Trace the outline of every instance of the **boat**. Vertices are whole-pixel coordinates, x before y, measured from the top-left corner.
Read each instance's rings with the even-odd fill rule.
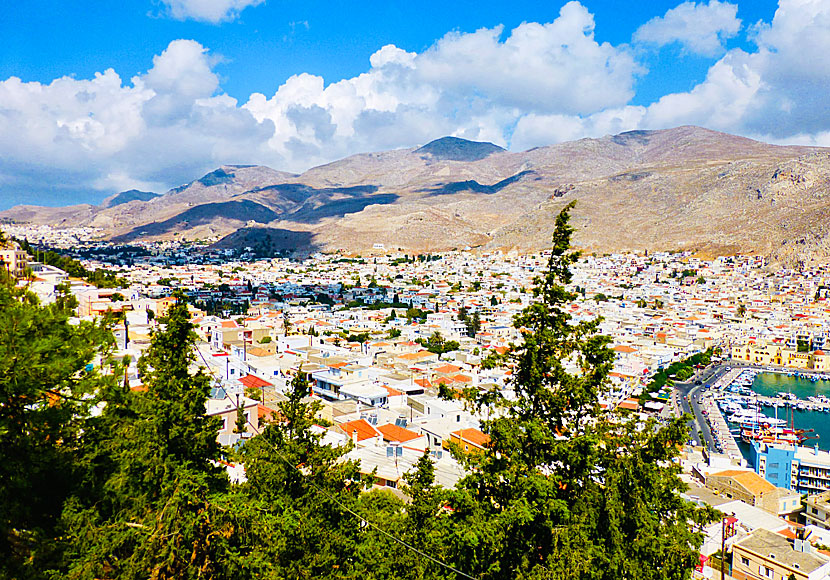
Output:
[[[750,429],[764,427],[780,427],[786,425],[785,419],[779,419],[766,416],[758,410],[750,410],[744,409],[729,416],[728,422],[739,424],[743,428]]]
[[[754,430],[750,429],[742,429],[741,433],[741,437],[744,442],[749,443],[756,441],[775,444],[775,443],[794,444],[799,445],[805,441],[812,438],[818,437],[810,434],[814,432],[813,428],[808,430],[800,429],[793,429],[785,427],[768,427]]]

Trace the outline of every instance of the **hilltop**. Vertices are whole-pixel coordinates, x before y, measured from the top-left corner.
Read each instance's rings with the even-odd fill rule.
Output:
[[[567,201],[579,200],[573,217],[576,244],[591,252],[695,249],[705,254],[758,253],[788,262],[826,254],[829,247],[826,218],[830,205],[830,149],[773,145],[697,127],[686,126],[658,131],[634,131],[593,139],[584,139],[513,153],[494,145],[447,136],[420,147],[351,156],[296,175],[261,166],[227,165],[159,196],[119,195],[102,205],[53,208],[19,206],[0,213],[0,217],[23,222],[99,226],[112,240],[224,238],[220,245],[274,243],[274,249],[366,251],[376,244],[409,252],[437,251],[463,247],[536,249],[548,246],[555,216]]]

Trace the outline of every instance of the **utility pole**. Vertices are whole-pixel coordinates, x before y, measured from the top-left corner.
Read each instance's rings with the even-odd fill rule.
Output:
[[[726,516],[722,520],[722,536],[721,559],[721,580],[725,580],[725,561],[726,557],[725,550],[726,528]]]

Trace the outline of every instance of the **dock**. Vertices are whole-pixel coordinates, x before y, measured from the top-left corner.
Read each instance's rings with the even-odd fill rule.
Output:
[[[717,404],[715,397],[709,392],[702,396],[701,406],[706,411],[706,415],[712,434],[716,441],[722,447],[722,452],[731,458],[740,461],[743,457],[736,441],[726,421]]]

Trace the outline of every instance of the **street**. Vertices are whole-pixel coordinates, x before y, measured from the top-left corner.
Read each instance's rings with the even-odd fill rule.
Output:
[[[701,433],[703,440],[699,442],[710,450],[716,450],[717,446],[713,437],[707,421],[700,406],[698,393],[705,385],[715,383],[727,370],[727,364],[711,365],[692,377],[688,382],[676,382],[674,385],[679,397],[681,409],[684,413],[688,413],[692,418],[689,423],[691,431],[691,438],[696,441],[701,440]]]

